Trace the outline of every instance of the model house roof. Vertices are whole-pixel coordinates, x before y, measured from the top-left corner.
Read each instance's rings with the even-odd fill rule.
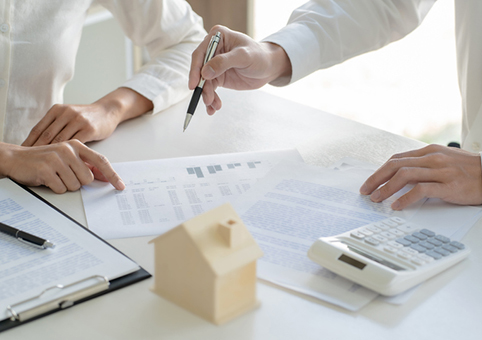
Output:
[[[263,253],[234,209],[228,202],[214,209],[195,217],[163,235],[151,241],[155,243],[162,239],[164,235],[176,232],[178,237],[186,237],[192,241],[216,276],[221,276],[234,270],[242,267],[261,257]],[[179,251],[183,251],[181,243]]]

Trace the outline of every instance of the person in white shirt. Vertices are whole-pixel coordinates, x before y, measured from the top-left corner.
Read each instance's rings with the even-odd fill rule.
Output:
[[[189,77],[189,87],[194,90],[201,76],[207,80],[204,86],[203,98],[208,114],[214,114],[223,104],[215,91],[218,86],[241,90],[258,88],[268,83],[277,86],[288,85],[319,69],[326,68],[363,53],[380,48],[407,35],[419,25],[436,0],[312,0],[295,10],[284,28],[258,43],[245,35],[222,26],[215,26],[197,49],[193,52]],[[482,204],[482,176],[480,151],[482,143],[482,19],[482,0],[455,0],[457,57],[459,80],[463,106],[462,150],[436,145],[430,145],[421,149],[394,155],[364,183],[360,190],[362,194],[370,195],[373,202],[379,202],[389,197],[410,182],[415,186],[391,205],[393,209],[400,210],[425,197],[436,197],[455,204],[474,205]],[[219,30],[222,36],[217,55],[203,66],[203,60],[209,38]]]
[[[22,1],[0,0],[0,161],[0,175],[10,177],[29,185],[47,184],[56,192],[76,189],[90,180],[84,175],[75,183],[59,175],[56,181],[52,180],[58,172],[57,165],[44,161],[49,168],[50,183],[44,178],[38,179],[42,171],[34,172],[35,166],[42,166],[41,154],[45,152],[56,153],[61,160],[65,156],[75,163],[92,158],[93,154],[81,143],[64,143],[55,147],[25,149],[21,147],[41,146],[68,141],[74,139],[83,143],[103,139],[109,136],[121,122],[149,112],[156,113],[176,103],[188,95],[189,90],[186,85],[191,55],[206,33],[202,26],[202,19],[194,13],[185,0],[79,0],[73,1],[51,0]],[[102,5],[113,14],[128,37],[137,45],[146,47],[151,60],[139,72],[117,89],[90,105],[62,105],[64,87],[73,76],[76,55],[87,11],[94,3]],[[19,177],[12,167],[16,161],[32,169]],[[70,183],[63,187],[57,181]],[[80,175],[76,172],[66,177]],[[24,157],[27,153],[32,161]]]

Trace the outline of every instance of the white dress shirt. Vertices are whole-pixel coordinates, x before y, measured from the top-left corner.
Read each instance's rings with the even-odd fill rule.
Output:
[[[123,85],[134,90],[152,101],[154,105],[153,113],[160,111],[179,101],[189,93],[187,81],[192,51],[199,45],[206,33],[202,26],[202,19],[193,12],[185,0],[153,0],[149,1],[133,0],[42,0],[26,1],[0,0],[0,141],[16,144],[21,144],[26,138],[31,129],[55,103],[62,103],[64,87],[73,76],[76,55],[87,11],[93,3],[99,3],[112,13],[118,21],[126,35],[137,45],[146,47],[152,60]]]
[[[436,0],[312,0],[294,11],[287,26],[263,40],[275,43],[283,47],[290,59],[292,66],[292,83],[316,70],[329,67],[366,52],[375,50],[403,37],[418,27]],[[482,0],[455,0],[456,26],[456,38],[459,84],[462,97],[462,148],[476,153],[482,150]]]

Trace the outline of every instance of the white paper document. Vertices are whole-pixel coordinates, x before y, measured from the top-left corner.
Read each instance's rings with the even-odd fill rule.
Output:
[[[297,150],[287,150],[226,154],[120,163],[114,163],[113,166],[126,184],[125,191],[115,191],[110,184],[97,181],[82,188],[82,196],[89,229],[106,239],[153,235],[161,234],[187,220],[231,200],[249,190],[256,181],[264,176],[281,160],[303,161]]]
[[[389,207],[394,198],[377,204],[370,201],[369,197],[360,195],[358,189],[367,177],[365,171],[351,172],[328,169],[292,162],[282,162],[251,190],[232,203],[264,252],[264,256],[258,262],[258,277],[266,280],[324,300],[351,310],[358,310],[378,295],[319,266],[307,257],[307,250],[318,237],[335,235],[396,214],[407,219],[407,213],[396,213]]]
[[[6,234],[0,233],[0,321],[8,318],[7,307],[39,295],[46,289],[59,285],[68,285],[90,277],[99,275],[111,280],[135,271],[139,269],[138,265],[86,230],[50,207],[8,179],[1,179],[0,184],[0,222],[49,240],[55,244],[55,249],[40,249],[21,242],[15,238]],[[27,304],[18,307],[17,312],[31,308],[39,304],[59,297],[90,285],[95,282],[84,281],[83,285],[73,287],[69,290],[54,289],[46,296]]]
[[[425,210],[421,201],[400,212],[393,211],[390,207],[394,200],[408,189],[401,191],[384,202],[374,204],[368,196],[359,195],[358,189],[373,171],[371,167],[354,167],[348,166],[336,167],[341,170],[319,168],[300,163],[282,162],[251,190],[232,203],[264,252],[264,256],[258,261],[258,277],[280,285],[332,303],[353,311],[358,310],[379,295],[323,268],[306,257],[308,249],[317,238],[336,235],[378,220],[382,220],[389,216],[398,216],[445,235],[450,235],[461,227],[466,228],[467,223],[473,223],[475,217],[480,216],[480,208],[455,206],[439,202],[429,201]],[[400,297],[400,303],[407,298]]]

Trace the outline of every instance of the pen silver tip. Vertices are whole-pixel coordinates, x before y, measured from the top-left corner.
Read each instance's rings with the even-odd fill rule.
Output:
[[[47,242],[44,242],[43,246],[45,249],[49,248],[53,248],[51,249],[55,248],[55,244],[49,241],[45,241]]]
[[[190,122],[193,115],[189,113],[187,113],[185,119],[183,131],[184,132],[188,126]]]

